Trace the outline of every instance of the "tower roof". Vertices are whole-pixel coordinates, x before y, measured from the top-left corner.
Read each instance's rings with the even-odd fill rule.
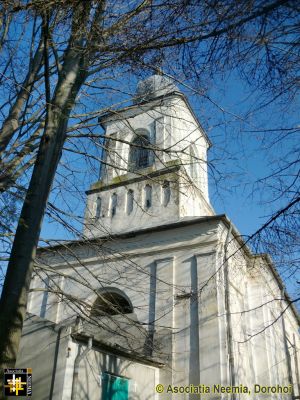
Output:
[[[136,104],[139,103],[151,100],[155,98],[169,94],[175,91],[180,91],[174,83],[172,79],[161,75],[153,75],[148,78],[139,82],[137,86],[136,96],[134,100]]]

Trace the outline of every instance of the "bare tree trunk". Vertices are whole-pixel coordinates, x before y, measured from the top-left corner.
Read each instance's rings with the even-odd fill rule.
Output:
[[[59,160],[66,134],[67,123],[71,109],[74,105],[76,96],[86,77],[83,52],[71,44],[66,51],[62,74],[58,82],[51,106],[48,110],[48,118],[38,152],[37,158],[20,218],[14,241],[0,303],[0,369],[9,367],[13,367],[15,363],[26,310],[27,298],[38,240],[46,204]]]

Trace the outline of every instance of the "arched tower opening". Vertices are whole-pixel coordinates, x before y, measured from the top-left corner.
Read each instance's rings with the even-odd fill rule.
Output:
[[[140,135],[137,132],[137,136],[132,140],[130,147],[129,156],[129,161],[128,165],[129,167],[129,171],[133,171],[148,167],[152,164],[152,153],[150,147],[151,144],[149,136],[147,132],[143,130]]]

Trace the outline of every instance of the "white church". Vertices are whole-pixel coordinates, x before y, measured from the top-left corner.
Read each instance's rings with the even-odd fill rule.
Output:
[[[211,144],[184,94],[167,78],[155,75],[139,83],[133,105],[103,115],[99,121],[105,132],[105,151],[100,180],[88,189],[83,238],[79,240],[39,249],[17,364],[21,368],[32,368],[32,398],[38,400],[125,400],[210,399],[300,399],[300,356],[299,317],[268,255],[252,253],[227,215],[216,215],[209,199],[207,164],[207,152]]]

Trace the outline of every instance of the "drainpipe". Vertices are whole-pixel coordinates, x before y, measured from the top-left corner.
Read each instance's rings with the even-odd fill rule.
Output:
[[[88,344],[85,350],[80,354],[78,353],[75,359],[74,366],[73,378],[72,387],[71,400],[75,400],[77,396],[77,390],[79,371],[79,365],[82,359],[89,353],[92,348],[92,337],[89,337],[88,340]],[[79,351],[81,347],[80,345],[79,349]]]
[[[226,322],[227,326],[226,334],[227,338],[228,358],[229,372],[230,386],[235,386],[235,376],[234,359],[232,341],[232,327],[231,316],[230,305],[229,284],[228,261],[227,256],[228,258],[228,246],[230,237],[232,230],[232,224],[230,223],[227,233],[224,250],[224,260],[223,258],[224,271],[225,296]],[[237,398],[233,392],[232,399]]]

